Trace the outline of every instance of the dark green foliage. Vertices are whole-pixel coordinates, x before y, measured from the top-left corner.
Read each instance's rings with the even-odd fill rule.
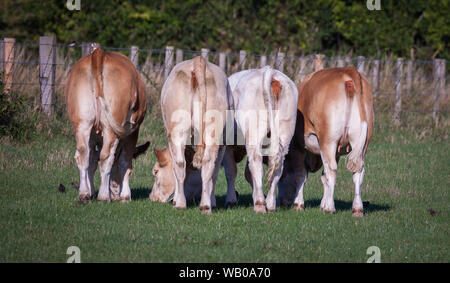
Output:
[[[46,34],[55,34],[59,43],[68,43],[74,40],[78,42],[89,41],[100,42],[103,46],[124,47],[136,45],[142,48],[162,48],[167,45],[173,45],[179,48],[195,50],[205,47],[215,50],[228,51],[246,50],[253,53],[262,53],[280,50],[296,54],[318,52],[328,55],[341,54],[350,51],[366,57],[388,54],[409,58],[412,49],[416,58],[427,59],[437,57],[449,59],[450,16],[450,0],[390,1],[381,1],[381,10],[367,10],[366,1],[327,0],[311,1],[293,0],[289,1],[261,0],[235,1],[231,0],[215,1],[187,0],[183,1],[141,0],[128,1],[112,0],[81,1],[81,11],[71,11],[66,8],[66,1],[2,0],[0,12],[0,28],[5,36],[16,37],[18,41],[37,41],[39,36]]]
[[[36,114],[32,112],[28,115],[24,115],[24,113],[27,113],[27,104],[25,100],[19,96],[16,96],[12,93],[4,94],[4,84],[2,80],[3,75],[4,74],[0,73],[0,136],[10,136],[17,140],[25,140],[33,135],[34,130],[33,123],[36,118]]]

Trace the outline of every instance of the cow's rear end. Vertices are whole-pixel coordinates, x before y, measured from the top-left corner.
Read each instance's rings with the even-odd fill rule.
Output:
[[[232,100],[226,75],[219,67],[199,56],[180,63],[173,68],[164,85],[161,94],[161,104],[162,114],[169,141],[169,146],[175,179],[175,188],[173,202],[174,206],[179,209],[186,209],[186,198],[184,192],[184,182],[192,170],[201,169],[202,189],[202,195],[200,205],[200,210],[205,213],[211,212],[211,208],[216,206],[214,194],[214,186],[225,149],[220,140],[225,127],[226,111],[232,109]]]
[[[80,181],[79,198],[80,202],[88,202],[95,194],[93,180],[98,161],[100,161],[101,184],[98,196],[99,200],[109,201],[110,199],[126,201],[132,199],[128,181],[132,166],[131,164],[139,131],[139,127],[143,120],[146,110],[145,88],[139,74],[130,61],[123,55],[113,52],[105,52],[98,47],[92,54],[84,57],[75,64],[70,73],[66,88],[66,98],[68,114],[74,128],[77,146],[75,157],[80,173]],[[101,148],[100,152],[96,148]]]
[[[323,163],[324,170],[321,178],[324,188],[324,192],[320,207],[324,211],[334,213],[335,209],[333,197],[337,171],[337,165],[341,156],[348,154],[347,169],[352,173],[355,186],[355,197],[353,203],[353,215],[358,216],[363,216],[363,209],[361,197],[361,190],[364,173],[364,159],[373,130],[373,105],[371,88],[366,79],[353,67],[320,70],[310,75],[298,85],[299,96],[298,107],[303,123],[302,133],[296,133],[294,138],[299,140],[297,144],[304,145],[305,151],[301,149],[294,151],[305,160],[301,167],[297,170],[298,174],[292,174],[296,180],[290,183],[295,183],[296,197],[294,201],[294,206],[299,209],[303,209],[304,205],[303,194],[303,186],[306,180],[307,172],[316,172]],[[282,196],[294,195],[288,192],[281,192]],[[288,158],[288,160],[299,160],[299,158]]]

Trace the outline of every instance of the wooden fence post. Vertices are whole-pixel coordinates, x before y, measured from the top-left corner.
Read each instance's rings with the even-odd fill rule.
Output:
[[[365,66],[364,62],[365,58],[362,56],[358,56],[357,61],[357,68],[358,72],[364,75],[365,75],[364,66]]]
[[[281,52],[280,51],[277,55],[276,61],[276,65],[275,69],[279,70],[279,71],[283,72],[284,66],[284,60],[285,54]]]
[[[0,72],[1,74],[4,70],[4,51],[5,53],[4,46],[4,40],[0,40]]]
[[[352,62],[352,58],[347,56],[344,58],[344,61],[347,66],[348,65],[352,65],[353,63]]]
[[[321,54],[317,54],[315,55],[314,64],[314,71],[318,71],[324,68],[324,61],[325,55]]]
[[[13,77],[14,55],[14,51],[15,39],[13,38],[4,38],[4,67],[3,65],[4,71],[4,94],[8,94],[12,86],[13,81]]]
[[[82,42],[81,46],[82,50],[82,57],[83,57],[90,54],[91,50],[91,43],[89,42]]]
[[[240,50],[239,55],[239,70],[240,70],[244,69],[244,65],[246,62],[246,51],[244,50]]]
[[[400,120],[400,115],[402,106],[401,91],[401,82],[403,75],[403,60],[402,58],[398,58],[396,62],[396,74],[395,95],[394,116],[394,123],[399,126]]]
[[[260,68],[261,68],[267,65],[267,57],[266,55],[262,55],[260,59]]]
[[[407,63],[407,69],[406,80],[406,84],[408,93],[409,95],[412,88],[413,67],[413,60],[408,60]]]
[[[305,57],[301,56],[299,60],[299,71],[296,80],[296,82],[301,82],[306,76],[306,61]]]
[[[138,67],[139,61],[139,50],[138,46],[131,46],[130,57],[130,59],[133,63],[136,68]]]
[[[444,59],[434,59],[433,62],[434,91],[433,100],[433,107],[432,116],[436,121],[437,115],[439,111],[439,101],[440,95],[444,93],[445,83],[446,60]]]
[[[379,70],[380,60],[376,59],[377,60],[373,60],[373,65],[372,82],[374,96],[376,96],[379,86]]]
[[[209,61],[209,49],[203,48],[201,50],[201,56],[207,61]]]
[[[174,47],[172,46],[166,46],[165,55],[164,74],[164,81],[166,80],[171,70],[173,63],[173,59],[174,51],[173,53]]]
[[[220,52],[219,55],[219,66],[225,73],[226,71],[226,53],[224,52]]]
[[[51,112],[52,99],[54,91],[56,63],[56,40],[54,36],[41,36],[40,39],[39,53],[40,63],[40,67],[39,71],[40,77],[41,99],[41,103],[44,113],[49,116]]]
[[[183,55],[184,57],[183,50],[181,49],[177,49],[176,52],[176,64],[178,64],[182,62],[183,60]]]

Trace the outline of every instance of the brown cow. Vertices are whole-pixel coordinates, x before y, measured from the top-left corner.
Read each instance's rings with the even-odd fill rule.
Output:
[[[131,193],[129,185],[129,178],[132,168],[132,160],[139,132],[139,128],[144,118],[146,111],[145,87],[137,70],[127,57],[115,52],[106,52],[97,47],[92,53],[79,60],[73,67],[68,78],[66,90],[66,98],[68,115],[75,131],[76,143],[76,149],[75,158],[80,174],[79,201],[83,203],[88,202],[94,196],[94,176],[98,161],[100,162],[101,183],[97,199],[102,201],[117,200],[127,201],[131,200]]]
[[[373,132],[373,125],[374,121],[372,91],[368,81],[353,67],[320,70],[308,76],[298,86],[298,103],[297,122],[295,134],[290,146],[289,153],[285,161],[285,169],[279,185],[279,192],[278,201],[283,204],[288,205],[294,202],[294,207],[298,210],[304,209],[303,187],[307,177],[307,172],[314,172],[321,168],[323,163],[324,168],[321,179],[324,187],[324,192],[320,207],[323,211],[334,213],[335,209],[333,196],[338,162],[341,155],[349,154],[346,167],[353,175],[355,193],[352,208],[353,216],[363,216],[363,206],[361,198],[361,192],[364,173],[364,160],[368,145]]]

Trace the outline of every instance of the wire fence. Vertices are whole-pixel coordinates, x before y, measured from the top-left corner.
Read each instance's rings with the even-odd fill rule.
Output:
[[[424,113],[431,113],[433,117],[439,113],[450,113],[448,78],[448,61],[442,59],[434,60],[407,60],[387,58],[382,59],[347,56],[330,58],[315,54],[303,56],[286,55],[282,53],[264,54],[248,54],[244,51],[236,52],[217,52],[204,49],[197,51],[176,49],[170,46],[163,49],[140,49],[135,46],[124,48],[102,46],[102,50],[119,52],[129,57],[141,74],[146,86],[147,94],[151,101],[156,101],[166,78],[173,66],[182,61],[201,55],[222,68],[228,76],[241,70],[269,65],[283,72],[296,83],[300,82],[308,75],[318,69],[348,66],[353,65],[367,78],[372,87],[374,95],[374,107],[377,112],[392,112],[397,120],[401,112]],[[0,44],[0,72],[3,72],[3,80],[6,92],[24,97],[30,103],[37,106],[48,107],[49,111],[65,109],[64,90],[68,75],[73,65],[84,55],[89,54],[91,45],[87,43],[77,44],[57,44],[54,40],[46,43],[44,39],[37,43],[27,42],[19,43],[5,38]]]

